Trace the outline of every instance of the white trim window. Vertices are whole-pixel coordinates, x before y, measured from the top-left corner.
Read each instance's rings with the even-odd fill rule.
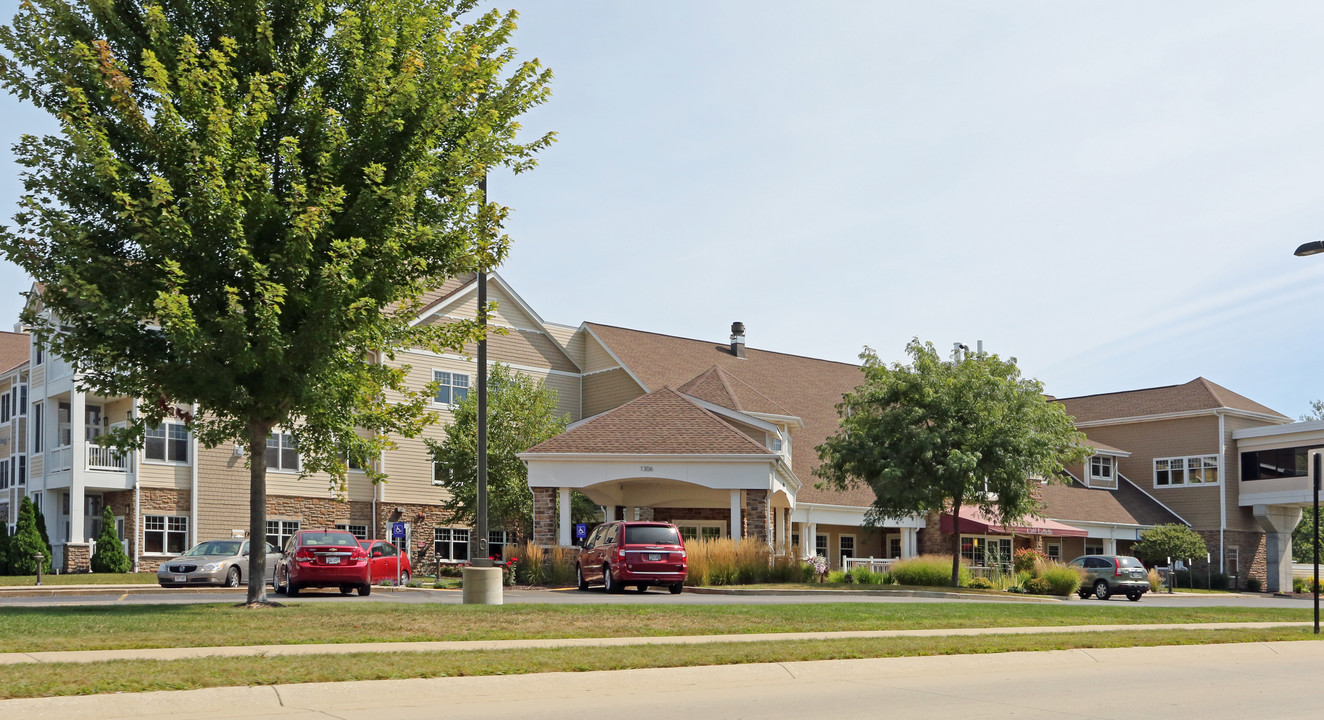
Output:
[[[1115,488],[1117,485],[1115,457],[1095,454],[1089,458],[1088,483],[1090,487],[1104,487]]]
[[[451,472],[449,468],[443,469],[443,465],[439,462],[433,461],[433,469],[432,486],[444,486],[451,476]]]
[[[838,543],[839,549],[838,556],[845,558],[851,558],[855,557],[855,536],[850,534],[841,534],[838,538]]]
[[[826,559],[830,558],[828,534],[815,534],[815,555]]]
[[[1153,462],[1154,472],[1154,486],[1159,487],[1168,487],[1219,484],[1221,477],[1219,455],[1210,455],[1164,458],[1155,458]]]
[[[1104,544],[1102,539],[1087,538],[1084,543],[1084,555],[1104,555]]]
[[[144,550],[145,554],[181,554],[188,548],[188,516],[143,515],[144,529],[143,534]]]
[[[187,464],[189,460],[189,447],[190,433],[183,423],[165,422],[153,428],[147,428],[145,432],[144,459],[148,461],[181,464]]]
[[[434,400],[435,404],[449,406],[457,403],[467,397],[470,389],[470,377],[466,374],[438,370],[434,370],[433,375],[437,388]]]
[[[513,545],[515,541],[515,533],[503,530],[489,530],[489,555],[494,558],[504,560],[508,558],[507,547]]]
[[[11,402],[12,392],[7,391],[2,395],[0,395],[0,424],[9,423],[11,416]]]
[[[265,541],[275,547],[283,549],[286,545],[300,529],[302,523],[297,520],[267,520]]]
[[[293,434],[286,432],[273,432],[268,435],[266,445],[266,460],[267,470],[296,472],[300,470],[300,458],[298,453],[297,444]]]
[[[434,528],[434,547],[435,557],[439,560],[466,562],[470,559],[470,530],[463,528]]]
[[[679,529],[682,541],[699,540],[714,540],[722,538],[726,535],[726,521],[677,520],[673,522]]]
[[[30,430],[32,437],[32,451],[34,455],[39,455],[43,453],[44,447],[44,425],[43,404],[40,400],[32,403],[33,413],[33,418],[30,422]]]
[[[346,531],[350,533],[357,539],[363,540],[367,539],[367,525],[355,524],[340,522],[335,524],[336,529]]]

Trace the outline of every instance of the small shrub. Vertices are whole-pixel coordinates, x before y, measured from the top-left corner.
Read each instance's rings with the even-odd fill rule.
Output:
[[[1047,557],[1042,553],[1032,548],[1023,548],[1015,551],[1013,567],[1017,573],[1027,573],[1032,571],[1037,561],[1046,561]]]
[[[922,555],[899,561],[893,564],[889,571],[894,582],[901,585],[926,586],[949,586],[951,581],[951,557],[939,555]],[[959,585],[967,586],[972,576],[967,565],[962,561],[958,575]]]
[[[867,585],[879,585],[884,584],[884,577],[883,573],[871,570],[867,567],[863,566],[856,566],[851,571],[854,584]]]
[[[1310,582],[1307,578],[1303,578],[1293,577],[1293,592],[1298,593],[1304,593],[1309,592]],[[1254,578],[1247,579],[1247,589],[1250,589],[1251,582]]]
[[[1078,568],[1053,561],[1043,563],[1043,568],[1037,579],[1041,580],[1048,586],[1049,594],[1063,596],[1069,595],[1077,591],[1082,581],[1082,574]]]
[[[1257,578],[1251,577],[1246,579],[1246,590],[1250,592],[1262,592],[1262,582]]]
[[[851,581],[850,580],[851,576],[843,571],[835,570],[827,573],[826,582],[834,584],[845,584]]]
[[[994,589],[994,585],[989,579],[981,577],[974,577],[964,586],[971,589]]]
[[[439,568],[439,573],[440,577],[449,577],[453,578],[458,577],[462,577],[462,573],[463,565],[459,564],[442,564]]]
[[[1147,574],[1147,578],[1152,592],[1161,592],[1163,589],[1163,578],[1156,568],[1150,568]]]
[[[1050,585],[1045,579],[1037,577],[1032,577],[1023,584],[1023,589],[1025,593],[1029,594],[1048,595],[1052,594]]]

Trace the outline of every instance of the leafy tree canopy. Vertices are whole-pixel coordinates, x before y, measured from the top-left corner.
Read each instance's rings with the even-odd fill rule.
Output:
[[[514,371],[502,364],[494,364],[489,378],[487,447],[488,453],[488,512],[493,528],[504,528],[525,539],[532,536],[533,496],[528,484],[528,470],[518,454],[564,431],[569,418],[557,411],[557,393],[540,381]],[[445,428],[442,442],[428,441],[434,460],[437,481],[447,494],[442,504],[457,522],[473,523],[476,517],[477,495],[477,394],[473,391],[451,408],[455,419]],[[587,498],[574,492],[572,515],[577,521],[591,518],[597,509]]]
[[[1168,558],[1173,559],[1192,560],[1205,557],[1208,551],[1204,538],[1187,526],[1182,524],[1168,524],[1154,527],[1141,533],[1141,538],[1131,549],[1136,557],[1150,563],[1166,563]]]
[[[0,251],[45,287],[24,315],[38,341],[79,368],[85,385],[101,393],[146,399],[145,414],[112,441],[125,447],[142,443],[143,431],[182,404],[190,407],[190,429],[208,446],[239,440],[249,448],[252,538],[265,536],[265,439],[274,426],[294,431],[306,473],[325,472],[343,483],[346,455],[374,457],[397,435],[415,435],[430,419],[427,390],[406,388],[404,371],[376,361],[401,347],[456,348],[479,333],[477,322],[411,325],[425,294],[459,272],[498,266],[509,246],[499,229],[508,211],[479,195],[478,184],[490,168],[529,169],[552,135],[521,136],[516,118],[548,97],[550,73],[535,62],[514,63],[515,12],[472,13],[477,0],[141,0],[128,2],[32,0],[0,32],[0,86],[58,119],[59,135],[23,137],[15,148],[25,188],[15,226],[0,229]],[[250,603],[265,601],[262,555],[254,553],[248,573]],[[35,311],[50,308],[59,325]]]
[[[829,487],[842,488],[864,482],[876,495],[867,520],[877,526],[887,519],[932,512],[950,512],[957,517],[962,506],[974,505],[1006,524],[1034,513],[1039,507],[1031,488],[1042,478],[1058,481],[1065,465],[1080,462],[1086,455],[1085,439],[1061,406],[1046,399],[1039,381],[1022,378],[1014,359],[1004,360],[993,354],[970,354],[955,362],[943,361],[932,344],[914,339],[907,346],[910,364],[886,364],[868,347],[862,354],[864,382],[845,396],[838,406],[840,429],[817,449],[822,461],[816,473]],[[958,582],[959,532],[953,538],[953,586]]]

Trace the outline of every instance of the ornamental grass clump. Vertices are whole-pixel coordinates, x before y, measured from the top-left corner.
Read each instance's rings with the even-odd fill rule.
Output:
[[[548,555],[544,548],[531,542],[526,542],[518,551],[518,559],[515,565],[515,578],[517,583],[525,585],[533,585],[537,586],[546,585],[549,572],[547,565]]]
[[[1068,565],[1052,560],[1044,560],[1035,563],[1035,579],[1042,583],[1034,583],[1034,587],[1047,590],[1043,593],[1038,590],[1030,590],[1031,583],[1027,582],[1024,586],[1028,592],[1062,596],[1070,595],[1078,590],[1083,579],[1082,571],[1077,567]]]
[[[688,569],[686,584],[694,586],[701,585],[727,585],[760,583],[768,581],[772,574],[770,553],[766,546],[753,542],[736,542],[729,538],[695,539],[685,541]]]
[[[892,564],[889,570],[893,582],[901,585],[922,586],[946,586],[950,584],[951,574],[951,556],[927,554],[905,559]],[[959,570],[959,585],[966,586],[970,582],[972,575],[966,563],[962,561]]]
[[[864,566],[855,566],[850,572],[852,580],[855,584],[866,585],[879,585],[884,584],[884,573],[873,571]]]
[[[575,569],[578,556],[578,549],[559,546],[551,547],[548,569],[547,583],[552,586],[557,587],[569,586],[575,584]]]

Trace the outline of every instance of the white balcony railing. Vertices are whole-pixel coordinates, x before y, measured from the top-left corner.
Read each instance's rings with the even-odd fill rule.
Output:
[[[48,354],[46,358],[47,369],[46,370],[46,381],[49,382],[59,379],[72,376],[74,374],[73,367],[67,362],[61,358]]]
[[[127,472],[129,468],[129,459],[127,455],[113,448],[100,446],[90,443],[86,447],[86,470],[94,471]]]
[[[68,446],[52,448],[45,453],[47,466],[46,472],[50,473],[64,471],[71,469],[72,463],[72,447]]]

